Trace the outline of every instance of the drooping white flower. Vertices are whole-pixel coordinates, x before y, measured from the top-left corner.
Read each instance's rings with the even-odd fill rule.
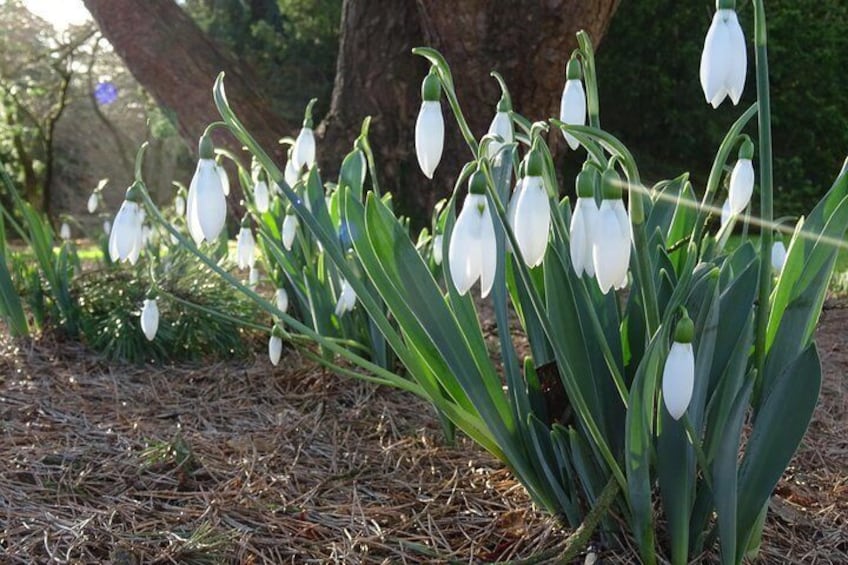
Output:
[[[739,153],[739,157],[732,171],[730,179],[729,195],[728,199],[731,213],[735,215],[741,213],[748,205],[751,199],[753,192],[755,177],[754,171],[751,159],[753,152],[753,146],[750,141],[746,141],[742,146]]]
[[[424,175],[431,179],[441,159],[444,143],[444,121],[441,108],[440,99],[441,86],[435,72],[431,70],[422,83],[422,104],[416,121],[415,136],[416,153],[419,165]]]
[[[735,9],[735,0],[719,0],[717,9],[705,39],[700,65],[700,80],[706,101],[716,109],[728,95],[735,106],[738,103],[744,90],[747,68],[747,54],[744,34],[739,23]]]
[[[542,160],[538,150],[533,149],[528,158],[527,175],[524,179],[522,190],[516,202],[512,228],[520,250],[526,264],[530,267],[535,267],[542,263],[547,247],[549,233],[551,222],[551,214],[549,198],[542,179]]]
[[[59,234],[61,239],[66,241],[71,238],[71,230],[69,225],[67,222],[63,222],[60,227]]]
[[[257,285],[259,281],[260,277],[260,271],[255,265],[251,265],[249,271],[248,284],[252,287]]]
[[[595,273],[592,252],[594,229],[598,220],[599,210],[594,197],[594,185],[597,174],[592,167],[588,167],[579,173],[576,181],[578,198],[572,216],[570,228],[570,256],[573,267],[578,277],[584,274],[594,278]]]
[[[275,296],[276,296],[276,303],[278,310],[283,312],[287,312],[288,308],[289,301],[287,291],[282,287],[277,288]]]
[[[487,147],[487,156],[490,160],[494,159],[503,146],[514,142],[514,133],[512,121],[507,111],[501,109],[501,104],[505,101],[502,99],[497,112],[492,121],[489,128],[488,133],[496,135],[502,138],[504,142],[491,141]]]
[[[684,415],[691,401],[694,385],[694,369],[695,363],[692,342],[694,331],[694,326],[687,314],[677,324],[674,339],[664,366],[662,383],[663,401],[667,410],[674,420],[678,420]]]
[[[561,98],[560,111],[560,121],[570,125],[585,125],[586,121],[587,108],[586,97],[582,81],[582,71],[580,63],[576,58],[572,58],[567,65],[566,81]],[[562,132],[569,146],[573,149],[579,148],[579,141],[567,132]]]
[[[255,239],[249,226],[244,221],[237,237],[237,263],[239,268],[243,270],[253,267],[255,262]]]
[[[299,179],[299,170],[295,166],[292,153],[290,152],[284,171],[284,179],[286,183],[289,187],[294,187]]]
[[[104,232],[107,236],[110,235],[111,231],[111,223],[108,219],[103,221],[102,228]]]
[[[481,295],[484,299],[492,289],[497,262],[494,226],[488,207],[488,203],[484,193],[486,180],[482,172],[477,171],[471,177],[469,184],[469,193],[466,198],[451,235],[448,260],[451,277],[458,293],[464,296],[479,278],[481,289]]]
[[[781,273],[787,257],[787,250],[782,240],[778,239],[773,243],[771,251],[771,264],[774,271],[778,275]]]
[[[140,325],[143,332],[148,341],[152,341],[155,337],[157,333],[159,324],[159,311],[156,298],[146,298],[143,303],[140,319]]]
[[[443,258],[443,234],[438,234],[434,236],[432,243],[432,256],[433,260],[436,265],[441,265]]]
[[[282,340],[279,336],[272,332],[272,336],[269,340],[268,351],[269,355],[269,359],[273,366],[277,366],[280,360],[282,351]]]
[[[216,240],[224,227],[227,213],[226,197],[222,183],[222,173],[225,178],[226,174],[214,161],[214,150],[210,139],[205,134],[200,141],[200,158],[194,175],[190,184],[187,201],[187,224],[191,235],[196,245],[200,245],[204,241],[212,242]]]
[[[299,170],[305,167],[310,167],[314,164],[316,157],[316,147],[314,133],[311,127],[303,127],[300,132],[295,142],[293,154],[294,164],[295,168]]]
[[[87,204],[87,209],[90,214],[92,214],[96,212],[99,202],[98,194],[96,192],[92,192],[88,199]]]
[[[287,213],[283,222],[282,229],[282,242],[286,251],[290,251],[294,241],[299,222],[296,216],[292,213]]]
[[[185,199],[181,193],[178,193],[175,198],[174,202],[174,206],[175,212],[179,217],[185,215],[186,207],[186,203]]]
[[[131,264],[135,264],[139,256],[142,246],[142,215],[134,192],[138,188],[134,185],[128,189],[127,196],[117,214],[110,233],[109,246],[109,253],[112,261],[125,261],[129,260]]]
[[[601,291],[605,294],[612,288],[622,288],[626,285],[631,249],[631,237],[630,222],[621,197],[621,188],[618,176],[613,169],[608,169],[602,177],[603,197],[592,236],[592,258],[596,277]]]
[[[267,212],[270,206],[270,198],[268,185],[265,181],[261,180],[254,185],[254,203],[258,212],[261,214]]]
[[[352,311],[356,303],[356,296],[355,292],[348,282],[347,280],[342,279],[341,284],[341,288],[335,310],[335,316],[340,317],[347,312]]]

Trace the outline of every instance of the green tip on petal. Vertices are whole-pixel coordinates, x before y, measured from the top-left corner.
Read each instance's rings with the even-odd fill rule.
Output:
[[[736,10],[736,0],[716,0],[716,9],[719,10],[725,9]]]
[[[277,337],[281,339],[285,338],[285,333],[282,327],[278,324],[274,324],[274,325],[271,332],[272,337]]]
[[[422,99],[425,101],[439,101],[441,93],[441,84],[436,71],[435,67],[431,67],[430,71],[422,83]]]
[[[508,112],[512,111],[512,107],[511,102],[506,96],[502,96],[499,101],[497,107],[497,112]]]
[[[578,175],[576,181],[576,186],[577,196],[583,198],[593,198],[595,191],[595,187],[599,177],[597,170],[592,166],[584,166],[583,170]]]
[[[622,199],[622,189],[620,176],[613,167],[609,167],[604,172],[601,179],[602,191],[602,195],[603,199],[611,200]]]
[[[145,298],[150,300],[154,300],[158,298],[158,294],[155,289],[154,287],[150,287],[145,296]]]
[[[535,145],[530,151],[527,157],[526,176],[542,176],[543,172],[543,164],[544,162],[541,150],[538,149]]]
[[[245,215],[241,221],[241,227],[244,228],[250,227],[250,218],[249,214],[245,214]]]
[[[745,139],[745,140],[740,147],[738,155],[739,159],[743,159],[752,160],[754,153],[754,146],[753,142],[749,139]]]
[[[312,98],[307,105],[305,110],[303,123],[302,127],[312,129],[313,127],[313,119],[312,114],[314,105],[317,101],[317,98]]]
[[[694,338],[694,324],[685,308],[682,310],[682,317],[678,322],[675,330],[674,341],[678,343],[691,343]]]
[[[140,203],[142,199],[142,186],[140,182],[136,181],[128,188],[125,194],[125,199],[132,202]]]
[[[214,146],[210,134],[204,133],[200,138],[199,142],[198,151],[200,159],[215,159]]]
[[[566,75],[566,80],[580,80],[582,77],[582,68],[580,62],[576,57],[572,57],[567,64]]]
[[[485,194],[486,188],[486,178],[484,173],[478,168],[471,176],[469,182],[469,194]]]

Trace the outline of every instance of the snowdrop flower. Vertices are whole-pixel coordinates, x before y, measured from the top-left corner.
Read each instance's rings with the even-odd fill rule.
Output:
[[[493,160],[497,155],[501,148],[514,141],[514,131],[512,121],[509,115],[511,108],[510,101],[504,96],[499,100],[497,111],[489,127],[488,134],[493,134],[502,138],[503,142],[491,141],[487,147],[487,155],[488,159]]]
[[[484,174],[478,170],[472,174],[469,183],[469,192],[454,226],[449,245],[449,267],[452,281],[460,295],[465,295],[479,278],[481,287],[481,295],[484,299],[491,290],[494,280],[497,259],[494,228],[485,193],[486,180]]]
[[[422,104],[416,121],[415,134],[416,153],[419,165],[424,175],[431,179],[441,159],[444,142],[444,122],[440,102],[441,86],[434,67],[422,82]]]
[[[342,279],[341,284],[341,289],[335,309],[335,316],[340,317],[347,312],[352,311],[356,303],[356,295],[353,289],[349,284],[347,280]]]
[[[276,296],[276,303],[278,310],[283,312],[287,312],[288,308],[289,301],[287,291],[282,286],[276,290],[275,298]]]
[[[190,235],[198,246],[204,241],[212,242],[216,240],[224,227],[227,213],[226,198],[222,182],[222,173],[225,178],[227,174],[214,162],[214,150],[211,140],[207,135],[202,135],[200,142],[200,158],[189,188],[187,203],[187,223]]]
[[[774,271],[778,275],[781,273],[787,257],[787,251],[782,239],[778,239],[772,244],[771,257],[771,264]]]
[[[525,263],[530,267],[535,267],[542,263],[547,247],[551,218],[550,201],[542,179],[542,158],[539,150],[534,148],[528,156],[526,172],[521,192],[516,201],[513,223],[513,231]]]
[[[59,234],[61,239],[66,241],[71,238],[71,230],[69,225],[67,222],[63,222],[60,227]]]
[[[592,237],[592,259],[597,280],[601,291],[605,294],[613,287],[617,289],[626,287],[631,248],[631,233],[629,219],[622,200],[621,181],[614,169],[610,168],[603,173],[602,180],[603,200],[599,209]]]
[[[691,401],[694,384],[694,355],[692,343],[694,336],[694,324],[684,310],[683,318],[677,324],[674,339],[664,366],[662,384],[663,400],[667,410],[674,420],[678,420],[684,415]]]
[[[739,23],[735,9],[735,0],[717,0],[717,9],[705,39],[700,65],[700,80],[706,101],[716,109],[728,95],[735,106],[738,103],[744,89],[747,69],[747,54],[744,34]]]
[[[181,216],[185,215],[186,205],[186,201],[182,190],[181,188],[174,200],[174,208],[177,215]]]
[[[441,265],[443,258],[443,234],[436,234],[433,239],[432,244],[432,256],[433,260],[436,265]]]
[[[110,257],[113,262],[129,260],[133,265],[137,262],[142,246],[142,215],[138,201],[141,188],[136,183],[127,190],[126,197],[116,216],[110,233],[109,246]]]
[[[111,231],[111,223],[108,219],[103,221],[102,228],[104,232],[107,236],[110,235]]]
[[[314,104],[317,100],[312,98],[306,108],[305,115],[302,127],[295,142],[292,154],[293,158],[293,164],[296,170],[300,171],[305,167],[310,167],[315,163],[316,157],[316,147],[313,129],[312,110]]]
[[[289,153],[287,162],[284,171],[284,179],[286,184],[290,187],[294,187],[299,179],[300,174],[298,169],[294,165],[293,153],[291,150]]]
[[[291,210],[290,208],[283,221],[282,230],[282,242],[286,251],[290,251],[294,241],[299,222],[297,218]]]
[[[595,273],[592,254],[594,228],[598,220],[599,210],[594,197],[595,185],[599,179],[598,171],[592,166],[585,166],[577,176],[576,183],[577,201],[572,216],[570,228],[570,256],[573,267],[578,277],[585,274],[590,277],[594,277]]]
[[[254,266],[256,265],[251,265],[250,267],[248,281],[248,285],[252,287],[257,285],[259,281],[260,277],[260,273],[259,269]]]
[[[733,215],[730,208],[730,200],[726,199],[723,204],[721,211],[720,228],[724,228],[730,221]]]
[[[755,177],[752,163],[753,151],[753,144],[750,140],[746,140],[740,148],[737,161],[732,171],[730,179],[729,198],[728,198],[731,213],[735,215],[740,213],[749,205],[753,191]]]
[[[246,216],[243,221],[237,237],[237,249],[236,251],[238,267],[243,270],[254,266],[255,262],[255,240],[249,225],[249,220]]]
[[[581,80],[582,70],[578,58],[572,58],[567,65],[565,86],[562,94],[560,108],[560,121],[570,125],[585,125],[587,112],[585,91]],[[562,132],[569,146],[573,149],[578,149],[579,141],[567,132]]]
[[[282,351],[282,343],[281,332],[277,326],[275,326],[272,331],[268,347],[269,359],[273,366],[277,366],[280,360]]]
[[[259,180],[254,186],[254,194],[253,192],[254,203],[258,212],[262,215],[269,210],[270,204],[270,197],[268,184],[264,180]]]
[[[90,214],[92,214],[96,212],[99,203],[98,192],[92,192],[87,202],[87,209]]]
[[[140,325],[143,332],[148,341],[152,341],[155,337],[157,333],[159,324],[159,310],[155,296],[147,295],[149,297],[144,300],[140,318]]]

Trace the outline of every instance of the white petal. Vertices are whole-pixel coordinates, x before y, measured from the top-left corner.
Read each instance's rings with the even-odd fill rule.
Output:
[[[267,212],[269,208],[270,204],[269,189],[267,184],[263,181],[258,181],[254,187],[254,203],[257,209],[260,214]]]
[[[607,293],[611,288],[621,284],[626,277],[630,254],[630,240],[629,227],[622,224],[621,219],[615,209],[620,201],[604,200],[601,205],[592,238],[593,242],[592,254],[596,277],[600,288],[603,293]]]
[[[775,242],[774,241],[771,252],[771,261],[772,267],[777,274],[781,272],[786,260],[787,252],[784,243],[780,240],[779,240]]]
[[[229,197],[230,189],[230,185],[228,175],[225,168],[221,164],[216,164],[216,169],[219,176],[222,190],[224,195]]]
[[[523,191],[516,204],[514,223],[514,233],[527,266],[534,267],[542,263],[547,246],[551,220],[549,199],[544,187],[541,177],[532,176],[525,179]]]
[[[255,260],[255,240],[249,227],[242,227],[239,232],[237,240],[237,260],[239,268],[243,270],[254,266]]]
[[[570,254],[573,267],[578,277],[584,274],[594,277],[594,267],[592,257],[592,233],[593,225],[597,221],[598,207],[593,198],[584,197],[577,199],[570,228]]]
[[[725,66],[728,50],[728,35],[721,9],[715,13],[705,39],[700,64],[700,82],[707,102],[717,107],[726,95],[725,82]]]
[[[504,140],[502,143],[496,142],[491,142],[487,147],[487,155],[490,160],[495,158],[500,149],[506,144],[512,143],[514,139],[513,127],[512,122],[507,112],[497,112],[492,121],[489,128],[488,133],[498,135]]]
[[[747,53],[744,34],[739,23],[736,11],[728,10],[726,23],[728,46],[727,54],[728,58],[725,79],[725,86],[734,105],[738,104],[744,89],[747,71]]]
[[[211,159],[201,159],[189,190],[188,207],[188,217],[189,229],[196,243],[203,240],[210,242],[215,241],[224,227],[226,219],[226,201],[218,165]]]
[[[480,275],[481,297],[486,298],[490,292],[493,286],[497,264],[497,249],[493,221],[485,197],[482,197],[485,207],[481,215],[481,227],[479,247],[480,261]]]
[[[96,193],[92,193],[89,198],[87,204],[87,209],[89,213],[93,214],[96,210],[98,206],[98,198]]]
[[[485,205],[485,197],[481,195],[469,194],[466,198],[462,209],[454,226],[449,245],[448,264],[452,280],[459,294],[464,295],[480,277],[482,266],[482,255],[480,251],[480,246],[482,230],[482,217],[479,207]]]
[[[108,220],[104,220],[102,227],[104,232],[107,236],[111,234],[111,222]]]
[[[293,158],[288,160],[285,168],[284,175],[284,179],[286,183],[291,187],[295,185],[299,179],[299,171],[295,165]]]
[[[443,237],[440,233],[433,238],[432,247],[432,256],[433,260],[436,265],[441,265],[443,258]]]
[[[143,305],[140,320],[141,329],[148,340],[151,341],[155,338],[158,330],[159,320],[159,312],[157,302],[155,299],[145,299]]]
[[[694,355],[691,343],[684,343],[673,342],[664,366],[662,388],[664,405],[674,420],[678,420],[683,416],[687,409],[691,400],[694,386]]]
[[[289,303],[287,291],[283,287],[276,289],[276,302],[278,310],[283,312],[287,312]]]
[[[276,367],[279,362],[281,357],[282,349],[282,341],[280,337],[276,336],[272,336],[269,341],[268,349],[270,362]]]
[[[582,81],[578,79],[571,79],[566,81],[561,99],[560,112],[560,120],[566,124],[575,125],[585,125],[586,121],[586,99]],[[569,145],[572,149],[576,149],[580,146],[576,138],[569,134],[564,132],[564,136]]]
[[[295,142],[293,153],[293,159],[295,168],[299,170],[305,167],[310,167],[314,164],[316,156],[316,147],[313,129],[304,127],[301,130]]]
[[[355,292],[348,282],[349,281],[343,279],[335,311],[336,316],[339,317],[345,313],[352,310],[356,303],[356,296]]]
[[[136,240],[140,235],[136,230],[140,230],[139,213],[139,208],[137,203],[125,200],[122,205],[117,214],[110,235],[109,248],[110,256],[113,261],[123,261],[129,259],[136,244]]]
[[[732,172],[730,180],[729,198],[731,214],[739,214],[748,206],[753,192],[754,182],[754,171],[751,160],[747,159],[738,159]]]
[[[726,199],[722,205],[721,214],[720,227],[723,228],[730,220],[732,216],[730,205],[730,200]]]
[[[284,248],[288,251],[290,251],[295,237],[298,224],[297,217],[291,214],[287,214],[284,220],[282,228],[282,241]]]
[[[251,264],[249,272],[248,282],[250,286],[255,286],[259,282],[260,274],[260,270]]]
[[[436,101],[423,101],[416,123],[415,134],[416,152],[420,168],[428,178],[432,178],[435,170],[441,159],[444,142],[444,122],[440,103]]]
[[[186,202],[182,195],[176,195],[174,203],[175,211],[178,216],[184,216],[186,209]]]
[[[69,240],[71,237],[71,230],[69,225],[65,222],[63,222],[60,227],[60,231],[59,234],[61,239],[65,240]]]

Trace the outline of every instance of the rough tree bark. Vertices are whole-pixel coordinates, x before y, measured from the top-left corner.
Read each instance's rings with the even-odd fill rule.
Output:
[[[157,102],[173,113],[181,135],[195,151],[197,141],[206,125],[218,118],[210,90],[220,70],[226,72],[227,93],[245,124],[259,141],[271,151],[278,149],[277,140],[294,126],[272,112],[251,69],[237,60],[203,33],[183,10],[172,0],[84,0],[85,5],[108,40],[134,76],[153,96]],[[238,149],[230,137],[216,136],[216,142]]]
[[[498,99],[498,89],[488,72],[498,69],[509,84],[516,109],[535,120],[556,114],[564,77],[565,62],[576,43],[575,32],[584,28],[599,43],[620,0],[506,0],[495,2],[487,0],[383,0],[344,0],[337,72],[330,110],[318,130],[321,139],[317,156],[326,176],[332,177],[359,130],[363,117],[372,116],[371,140],[378,157],[382,184],[394,192],[404,211],[424,210],[451,187],[462,162],[470,156],[449,116],[445,155],[432,184],[419,172],[414,153],[414,124],[420,101],[420,84],[428,65],[409,51],[416,45],[430,45],[440,50],[454,69],[460,99],[475,135],[484,134]],[[149,90],[158,101],[175,112],[181,132],[193,145],[203,125],[216,117],[208,87],[219,70],[228,70],[227,95],[245,124],[268,150],[279,152],[276,140],[285,133],[295,135],[300,124],[289,124],[270,113],[246,68],[234,66],[233,58],[211,42],[172,0],[83,0],[104,33],[139,82]]]

